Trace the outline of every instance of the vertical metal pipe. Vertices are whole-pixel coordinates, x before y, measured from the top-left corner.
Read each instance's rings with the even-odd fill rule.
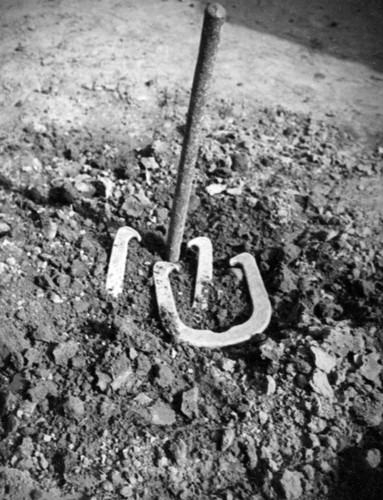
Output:
[[[207,6],[205,11],[198,57],[194,75],[186,126],[178,172],[176,188],[170,220],[167,244],[167,260],[176,263],[179,259],[181,246],[194,176],[194,172],[198,154],[203,116],[217,52],[220,38],[220,32],[226,16],[226,10],[218,3],[212,3]]]

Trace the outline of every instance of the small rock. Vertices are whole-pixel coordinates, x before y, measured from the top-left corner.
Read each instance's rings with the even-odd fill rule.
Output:
[[[135,348],[134,347],[130,347],[132,348],[129,348],[129,358],[132,362],[133,361],[138,357],[138,354]]]
[[[234,442],[235,438],[235,432],[234,428],[230,427],[226,429],[225,430],[222,435],[221,446],[221,451],[225,451],[229,448],[231,447]]]
[[[236,363],[236,361],[231,359],[223,358],[221,362],[221,366],[222,370],[227,372],[229,373],[233,373],[235,369]]]
[[[123,486],[119,491],[120,496],[121,496],[124,498],[132,498],[133,492],[133,490],[131,486]]]
[[[173,385],[174,379],[174,375],[170,367],[163,363],[162,363],[155,365],[155,380],[158,385],[163,388],[169,387]]]
[[[80,419],[84,416],[85,412],[85,408],[84,403],[81,399],[75,396],[70,395],[67,400],[65,406],[65,407],[69,412],[71,414],[77,419],[79,420]]]
[[[333,390],[331,386],[328,381],[327,375],[322,371],[318,369],[314,371],[310,385],[314,391],[332,400],[334,396]]]
[[[114,491],[114,487],[112,483],[113,482],[108,481],[104,481],[102,484],[102,486],[103,490],[108,492],[112,492]]]
[[[247,172],[250,166],[250,161],[249,156],[245,153],[234,153],[231,158],[232,160],[232,169],[235,171],[243,174]]]
[[[375,381],[379,376],[382,370],[382,366],[380,363],[381,356],[379,352],[374,352],[369,354],[362,357],[362,361],[363,363],[360,369],[360,373],[367,379],[371,381]]]
[[[11,231],[11,227],[7,224],[3,222],[0,222],[0,237],[4,236],[10,232]]]
[[[336,365],[337,361],[335,356],[329,354],[322,349],[318,347],[312,346],[311,351],[314,355],[316,367],[326,373],[330,373]]]
[[[132,373],[133,375],[132,368],[128,367],[123,371],[121,372],[116,376],[111,384],[112,389],[115,391],[119,389],[125,385],[132,379]]]
[[[112,381],[112,377],[104,372],[96,371],[97,381],[97,387],[103,392],[105,392],[111,383]]]
[[[254,470],[257,467],[258,463],[258,456],[254,440],[249,435],[246,440],[244,448],[245,448],[245,452],[247,456],[248,463],[247,465],[250,470]]]
[[[206,187],[206,189],[207,193],[211,196],[213,196],[219,194],[220,194],[226,190],[227,186],[224,184],[212,184]]]
[[[265,340],[259,348],[262,358],[277,363],[283,355],[284,348],[283,344],[279,344],[270,338]]]
[[[280,484],[282,488],[286,500],[296,500],[301,498],[303,493],[301,481],[301,475],[299,472],[291,471],[286,469],[283,474],[280,480]]]
[[[265,412],[261,410],[258,415],[259,421],[261,425],[263,425],[267,422],[268,418],[268,414]]]
[[[275,393],[276,389],[276,383],[274,379],[271,375],[267,375],[266,380],[267,378],[266,387],[266,393],[267,395],[271,395]]]
[[[72,263],[71,268],[71,276],[76,277],[80,278],[86,276],[88,269],[86,265],[79,259],[75,259]]]
[[[139,393],[134,399],[135,402],[141,406],[143,406],[144,407],[149,405],[154,400],[144,393]]]
[[[69,340],[69,341],[61,344],[54,349],[53,354],[56,364],[63,366],[67,366],[68,362],[74,357],[78,354],[79,346],[77,342]]]
[[[150,413],[150,419],[152,424],[163,426],[173,425],[176,421],[176,417],[175,413],[169,406],[159,402],[149,409]]]
[[[381,454],[379,450],[375,448],[374,448],[367,451],[365,459],[367,463],[370,467],[375,469],[376,468],[380,465],[381,461]]]
[[[59,295],[55,292],[51,291],[48,295],[49,300],[55,304],[62,304],[64,301],[64,299]]]
[[[199,389],[196,387],[184,392],[182,396],[182,400],[181,409],[182,413],[189,418],[198,417],[199,412],[198,407]]]
[[[309,481],[313,481],[315,477],[315,471],[314,467],[308,464],[306,464],[302,469],[305,475]]]
[[[169,450],[176,465],[185,465],[187,462],[187,446],[185,442],[181,439],[177,439],[177,440],[171,443],[169,447]]]
[[[124,481],[121,475],[121,472],[117,470],[114,470],[110,476],[110,479],[114,486],[116,487],[121,485]]]

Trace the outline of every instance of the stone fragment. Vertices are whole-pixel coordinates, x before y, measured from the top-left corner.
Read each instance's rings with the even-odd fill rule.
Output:
[[[227,186],[224,184],[210,184],[210,185],[206,187],[206,190],[209,195],[212,196],[219,194],[220,194],[226,190]]]
[[[82,277],[86,276],[87,272],[88,272],[88,268],[80,259],[76,259],[72,262],[71,269],[71,275],[74,277],[82,278]]]
[[[180,438],[170,444],[169,449],[170,452],[173,460],[176,465],[185,465],[187,462],[187,446],[185,442]]]
[[[245,443],[244,447],[248,462],[247,465],[250,470],[254,470],[257,467],[258,463],[258,456],[254,440],[249,436],[248,436]]]
[[[333,399],[334,395],[333,390],[329,382],[326,374],[318,369],[314,371],[310,385],[314,391],[321,395],[330,399]]]
[[[103,372],[97,371],[96,370],[97,382],[97,387],[103,392],[105,392],[111,383],[112,381],[112,377],[108,374]]]
[[[111,384],[112,389],[115,391],[126,385],[132,378],[132,370],[129,366],[123,371],[121,372],[116,376]]]
[[[235,369],[236,363],[236,361],[231,359],[225,358],[223,358],[221,362],[221,366],[222,370],[227,372],[229,373],[233,373]]]
[[[114,491],[114,487],[111,481],[104,481],[102,484],[103,491],[110,492],[110,493]]]
[[[301,475],[299,472],[293,471],[286,469],[283,474],[280,480],[280,484],[284,494],[285,500],[297,500],[301,498],[303,493],[301,481]]]
[[[336,357],[328,353],[319,347],[311,346],[311,352],[313,353],[316,367],[326,373],[330,373],[335,367],[337,362]]]
[[[181,409],[182,413],[189,418],[198,417],[199,412],[198,405],[199,391],[197,387],[184,392],[182,396],[182,400]]]
[[[174,375],[170,367],[164,363],[160,363],[155,366],[155,380],[158,385],[163,388],[169,387],[173,385],[174,379]]]
[[[274,379],[271,375],[267,375],[266,380],[267,378],[266,385],[266,393],[267,395],[271,395],[275,393],[276,389],[276,383]]]
[[[149,409],[150,413],[150,419],[151,423],[156,425],[165,426],[173,425],[176,420],[176,416],[174,411],[167,405],[163,403],[159,402]]]
[[[267,422],[268,418],[268,414],[265,412],[261,410],[258,415],[259,421],[261,425],[263,425]]]
[[[268,337],[261,345],[259,349],[261,354],[262,358],[269,360],[275,363],[278,363],[282,356],[284,351],[284,347],[283,344],[279,344]]]
[[[0,237],[4,236],[10,232],[11,231],[11,227],[7,224],[3,222],[0,222]]]
[[[365,459],[367,463],[370,467],[375,469],[376,468],[380,465],[381,461],[381,454],[379,450],[380,449],[372,448],[374,449],[369,449],[366,454]]]
[[[67,366],[68,362],[74,357],[78,354],[79,347],[77,342],[70,340],[61,344],[54,349],[53,354],[56,364],[63,366]]]
[[[362,376],[369,380],[373,382],[377,380],[382,370],[382,364],[380,363],[381,357],[380,353],[376,352],[371,353],[363,356],[362,359],[362,365],[360,368],[360,372]]]
[[[225,429],[222,435],[221,444],[221,451],[223,452],[230,448],[234,442],[235,438],[235,432],[234,428],[230,427],[226,428],[228,429]]]
[[[133,492],[133,490],[131,486],[123,486],[119,491],[120,496],[124,498],[132,498]]]
[[[84,403],[80,398],[75,396],[69,395],[69,396],[65,404],[65,407],[69,413],[73,415],[76,419],[80,419],[84,416],[85,412],[85,407]]]
[[[141,406],[147,406],[154,400],[144,393],[139,393],[134,399],[135,402]]]
[[[315,475],[315,471],[314,467],[308,464],[305,464],[302,469],[305,475],[309,481],[314,481]]]

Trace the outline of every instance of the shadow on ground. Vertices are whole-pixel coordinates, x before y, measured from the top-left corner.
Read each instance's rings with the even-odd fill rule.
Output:
[[[240,24],[252,29],[302,44],[313,51],[326,53],[341,59],[347,59],[365,64],[377,71],[383,71],[383,32],[381,28],[383,23],[383,3],[379,0],[320,0],[316,1],[310,0],[219,0],[227,11],[228,21],[234,24]],[[200,0],[201,8],[205,7],[207,0]]]

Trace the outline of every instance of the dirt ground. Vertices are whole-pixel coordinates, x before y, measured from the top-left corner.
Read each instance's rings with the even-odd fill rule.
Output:
[[[379,500],[383,493],[382,293],[383,289],[383,84],[383,8],[378,0],[363,1],[243,0],[222,2],[228,11],[207,112],[181,258],[181,272],[171,277],[178,309],[185,323],[219,331],[244,322],[251,312],[246,285],[229,272],[228,259],[244,251],[256,257],[273,309],[272,321],[264,334],[245,344],[223,349],[199,349],[174,341],[159,320],[153,284],[153,263],[162,260],[205,2],[166,0],[117,1],[107,0],[1,0],[0,15],[0,498],[15,500],[201,499],[244,500]],[[188,240],[201,235],[210,237],[214,247],[214,286],[207,311],[196,316],[191,307],[197,255],[185,247]],[[123,293],[115,300],[104,291],[108,261],[117,228],[127,225],[139,231],[143,241],[130,244]]]

